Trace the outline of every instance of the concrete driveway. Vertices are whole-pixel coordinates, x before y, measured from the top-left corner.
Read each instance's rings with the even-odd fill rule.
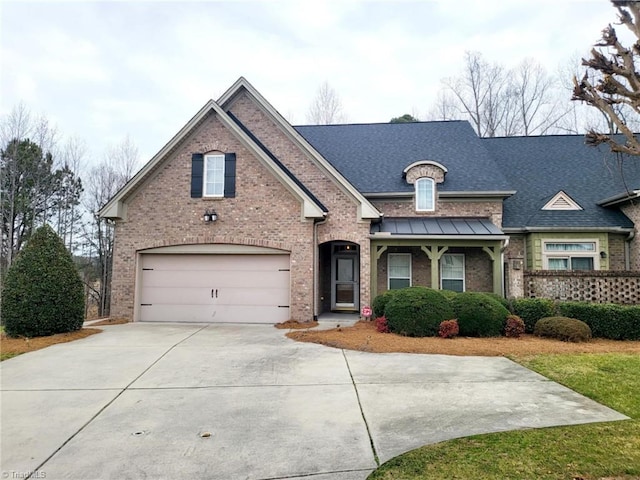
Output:
[[[138,324],[104,327],[104,332],[76,342],[49,347],[1,363],[1,478],[23,478],[35,471],[32,478],[110,479],[175,478],[212,479],[364,479],[380,463],[420,445],[473,434],[514,429],[618,420],[627,418],[504,358],[398,354],[375,354],[347,351],[291,341],[271,326],[245,325]]]

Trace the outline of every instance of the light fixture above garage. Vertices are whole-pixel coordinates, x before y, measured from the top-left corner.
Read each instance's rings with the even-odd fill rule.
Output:
[[[217,213],[213,210],[206,210],[204,214],[203,219],[205,223],[210,223],[215,222],[218,218]]]

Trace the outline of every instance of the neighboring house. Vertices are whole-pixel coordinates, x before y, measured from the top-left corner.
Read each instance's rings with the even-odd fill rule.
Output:
[[[111,314],[144,321],[249,322],[274,323],[292,318],[306,322],[327,311],[358,311],[380,292],[416,284],[441,289],[480,291],[517,296],[526,295],[527,275],[536,270],[640,270],[638,243],[633,237],[640,215],[635,199],[640,187],[640,167],[630,161],[625,176],[597,150],[584,147],[582,136],[479,139],[466,121],[293,127],[242,77],[217,101],[209,101],[155,157],[99,212],[101,216],[116,221]]]

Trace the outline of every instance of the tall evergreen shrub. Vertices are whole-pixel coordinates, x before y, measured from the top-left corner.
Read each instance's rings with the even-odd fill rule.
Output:
[[[36,230],[28,242],[8,270],[2,294],[2,321],[7,335],[31,337],[44,336],[78,330],[82,327],[84,316],[84,298],[83,285],[70,254],[65,247],[62,241],[50,226],[45,225]]]

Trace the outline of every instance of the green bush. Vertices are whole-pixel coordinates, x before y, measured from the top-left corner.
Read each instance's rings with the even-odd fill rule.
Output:
[[[389,301],[392,297],[398,290],[388,290],[375,297],[372,303],[373,317],[375,318],[384,316],[386,306]]]
[[[390,331],[401,335],[418,337],[429,336],[436,336],[441,322],[455,317],[449,301],[438,291],[424,287],[408,287],[408,288],[396,290],[386,305],[385,313]]]
[[[613,339],[616,340],[640,340],[640,306],[624,306],[613,304],[594,304],[586,302],[565,302],[558,305],[559,313],[564,316],[578,319],[586,323],[591,329],[593,337]]]
[[[455,317],[458,321],[461,336],[485,337],[500,336],[504,329],[505,322],[509,312],[500,302],[491,296],[483,293],[469,292],[459,293],[453,300],[450,300],[454,310]]]
[[[507,299],[501,295],[495,293],[485,292],[484,292],[486,296],[487,295],[495,299],[501,304],[511,313],[511,309],[512,309],[511,303],[509,299]]]
[[[36,230],[7,272],[2,295],[2,320],[6,333],[11,336],[37,337],[78,330],[82,327],[84,315],[84,295],[82,282],[75,267],[71,256],[60,239],[50,226],[46,225]]]
[[[556,313],[555,305],[552,300],[541,298],[520,298],[512,300],[513,313],[518,316],[524,321],[526,333],[533,333],[536,322],[542,318],[554,316]]]
[[[450,290],[439,290],[439,291],[443,296],[449,300],[451,300],[456,297],[458,293],[454,291]]]
[[[571,342],[578,342],[589,341],[592,336],[591,330],[587,324],[577,319],[559,316],[549,317],[540,319],[536,324],[534,330],[535,335],[543,337],[548,337]]]

